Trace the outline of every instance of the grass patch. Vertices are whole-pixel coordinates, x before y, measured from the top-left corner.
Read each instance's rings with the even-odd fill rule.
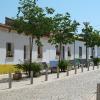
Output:
[[[0,74],[8,74],[9,72],[13,73],[19,69],[15,68],[15,65],[7,64],[3,64],[5,65],[0,65]]]

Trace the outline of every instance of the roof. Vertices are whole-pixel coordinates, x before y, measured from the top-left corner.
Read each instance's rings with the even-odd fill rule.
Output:
[[[15,30],[11,30],[11,26],[10,26],[13,21],[14,20],[7,17],[5,17],[5,24],[0,23],[0,30],[5,31],[11,32],[12,31],[16,33],[16,31]],[[83,41],[84,41],[82,37],[78,37],[78,39],[76,40]],[[48,37],[50,36],[50,34],[49,32],[48,35],[45,36]],[[77,36],[76,35],[76,37],[77,37]]]
[[[0,23],[0,30],[7,31],[11,30],[10,29],[10,26],[3,24]]]
[[[8,32],[13,31],[16,32],[13,30],[11,30],[11,24],[13,20],[7,17],[5,17],[5,24],[0,23],[0,30],[5,31],[10,31]]]

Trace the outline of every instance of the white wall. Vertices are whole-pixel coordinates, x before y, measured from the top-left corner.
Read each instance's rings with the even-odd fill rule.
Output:
[[[30,46],[29,45],[29,37],[21,35],[15,34],[17,33],[10,32],[10,33],[6,31],[0,31],[0,64],[16,64],[21,62],[19,60],[23,61],[24,55],[24,45]],[[48,63],[49,63],[49,61],[53,60],[57,60],[56,55],[56,50],[55,45],[52,45],[48,43],[48,39],[47,37],[43,37],[41,40],[41,41],[43,44],[43,57],[42,59],[38,59],[37,56],[37,45],[35,43],[35,39],[34,42],[32,55],[33,59],[31,60],[36,61],[44,61]],[[82,59],[85,59],[86,57],[86,48],[84,44],[84,42],[80,41],[75,41],[75,58],[79,58],[79,46],[83,47],[82,48]],[[73,60],[74,58],[74,44],[69,44],[65,46],[65,59]],[[6,43],[9,42],[14,43],[14,57],[12,58],[6,58]],[[95,56],[100,55],[100,48],[95,47]],[[68,46],[71,47],[71,57],[68,57],[68,49],[67,51]],[[89,59],[91,55],[91,50],[89,47]]]
[[[43,58],[39,59],[37,57],[37,44],[36,46],[35,41],[34,39],[33,53],[33,61],[35,61],[40,62],[40,61],[49,63],[49,61],[54,60],[56,60],[56,51],[55,46],[54,46],[49,43],[48,42],[48,38],[44,37],[41,39],[41,41],[43,45]]]
[[[23,49],[24,51],[24,45],[28,45],[28,37],[20,35],[19,35],[15,33],[4,31],[0,31],[0,64],[12,64],[19,63],[19,59],[23,60],[23,56],[24,54]],[[14,57],[12,58],[6,58],[6,43],[9,42],[10,42],[14,44]]]
[[[16,33],[4,31],[0,31],[0,64],[14,64],[21,63],[21,61],[23,62],[24,58],[23,60],[24,56],[24,45],[30,46],[29,45],[29,37],[21,35],[16,34]],[[52,45],[48,43],[48,39],[45,37],[41,39],[41,41],[43,44],[43,57],[42,59],[38,59],[37,56],[37,45],[35,43],[35,39],[34,42],[32,56],[32,61],[46,61],[48,64],[50,60],[56,60],[56,51],[55,46],[52,46]],[[7,58],[6,55],[6,43],[8,42],[13,43],[14,45],[14,57],[11,57]]]
[[[86,59],[86,49],[85,42],[80,41],[76,40],[78,41],[75,41],[75,58],[79,59],[79,47],[82,47],[82,58],[80,59]],[[74,43],[70,44],[69,44],[65,46],[65,59],[69,60],[73,60],[74,58]],[[71,57],[68,57],[68,49],[66,48],[70,47],[71,49]],[[91,52],[91,48],[88,48],[88,57],[90,60]],[[96,47],[95,50],[96,51],[97,51]],[[95,55],[96,55],[96,54],[95,53]]]
[[[100,47],[97,47],[97,57],[99,57],[100,59]]]
[[[86,57],[86,48],[84,44],[84,42],[79,41],[75,41],[75,58],[79,58],[79,47],[82,47],[82,59],[85,59]],[[69,44],[65,46],[66,50],[65,54],[65,58],[69,60],[73,60],[74,58],[74,43],[70,44]],[[68,52],[67,48],[70,47],[71,49],[71,57],[68,57]]]

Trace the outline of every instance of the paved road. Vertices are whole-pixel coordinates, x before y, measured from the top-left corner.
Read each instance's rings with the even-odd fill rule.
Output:
[[[57,80],[52,82],[48,82],[41,85],[35,86],[33,85],[18,89],[14,89],[8,90],[0,91],[0,100],[95,100],[95,95],[97,83],[100,83],[100,70],[95,70],[97,71],[92,71],[87,73],[76,75],[73,76],[69,78],[68,77],[66,78],[60,79],[62,80]]]

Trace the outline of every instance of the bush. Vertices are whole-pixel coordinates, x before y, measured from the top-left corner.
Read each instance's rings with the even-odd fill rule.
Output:
[[[26,63],[28,64],[17,64],[16,67],[18,69],[20,69],[27,73],[29,71],[30,65],[31,64]]]
[[[34,75],[35,76],[39,76],[40,74],[41,68],[42,70],[42,65],[38,63],[35,62],[30,64],[28,63],[22,64],[18,64],[16,65],[18,69],[20,69],[27,73],[31,70],[33,71]]]
[[[31,69],[33,72],[33,74],[35,77],[40,75],[40,72],[42,68],[42,65],[38,63],[35,62],[31,64]]]
[[[62,60],[58,63],[58,67],[62,70],[60,71],[64,71],[69,67],[70,63],[70,62],[66,60]]]
[[[97,66],[100,61],[100,58],[93,58],[94,67],[95,66]]]

